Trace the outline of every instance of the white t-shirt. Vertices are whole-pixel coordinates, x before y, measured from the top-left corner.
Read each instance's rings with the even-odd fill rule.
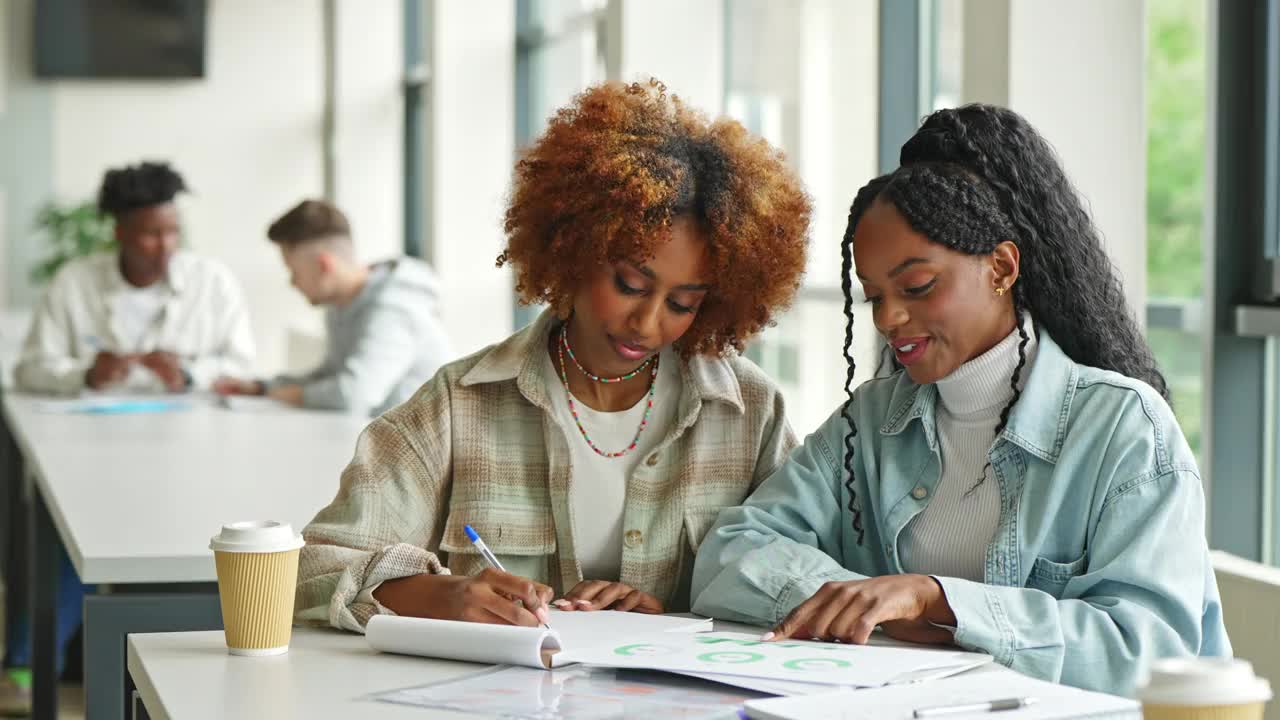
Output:
[[[120,292],[113,298],[112,319],[120,345],[118,352],[127,354],[141,351],[145,337],[161,322],[165,306],[171,296],[171,292],[165,282],[161,281],[146,287],[140,288],[130,286]],[[154,372],[138,364],[133,364],[127,377],[120,387],[126,390],[146,391],[163,389],[163,383]]]
[[[636,448],[622,457],[606,458],[593,451],[580,432],[569,409],[564,386],[559,372],[558,361],[548,353],[544,357],[544,373],[556,419],[564,430],[570,450],[571,469],[569,494],[575,544],[584,579],[616,581],[620,577],[626,485],[637,463],[648,455],[666,435],[675,419],[681,390],[680,360],[675,352],[669,349],[660,354],[652,414]],[[648,397],[647,392],[632,408],[616,412],[595,411],[575,397],[574,404],[581,422],[595,445],[605,452],[616,452],[629,446],[644,415]],[[567,374],[581,373],[566,355],[565,368]]]

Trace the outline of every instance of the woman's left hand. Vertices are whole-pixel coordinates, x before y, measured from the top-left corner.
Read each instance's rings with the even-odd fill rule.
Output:
[[[628,611],[649,614],[660,614],[664,612],[663,604],[653,596],[619,582],[584,580],[577,585],[561,599],[554,601],[550,604],[558,609],[567,611],[580,610],[585,611],[610,609],[620,611]]]
[[[876,627],[880,625],[887,635],[896,639],[919,643],[946,644],[953,642],[953,632],[933,624],[955,626],[956,619],[938,582],[927,575],[904,574],[875,577],[864,580],[825,583],[813,596],[798,606],[770,633],[765,635],[765,640],[806,639],[837,640],[848,643],[865,644]]]

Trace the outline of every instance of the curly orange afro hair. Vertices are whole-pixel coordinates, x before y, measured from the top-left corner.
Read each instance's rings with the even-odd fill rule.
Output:
[[[731,119],[709,120],[684,104],[655,79],[646,84],[607,83],[587,89],[553,117],[548,128],[517,164],[510,203],[505,216],[506,248],[497,263],[514,265],[520,299],[527,303],[545,302],[566,318],[576,289],[604,264],[625,260],[643,261],[652,257],[656,246],[667,239],[673,218],[688,216],[698,224],[707,238],[711,288],[692,325],[677,345],[683,355],[722,353],[731,348],[738,350],[792,300],[803,274],[811,204],[797,177],[786,167],[781,153]]]

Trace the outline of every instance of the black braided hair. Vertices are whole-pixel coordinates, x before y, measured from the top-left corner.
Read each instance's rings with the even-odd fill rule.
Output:
[[[857,541],[861,546],[865,533],[861,518],[861,510],[853,483],[853,472],[852,465],[857,427],[851,411],[854,397],[852,386],[856,367],[851,351],[853,333],[852,248],[853,235],[858,220],[879,194],[890,176],[882,176],[871,181],[859,191],[851,207],[845,232],[841,241],[843,307],[846,323],[843,352],[847,365],[847,371],[844,389],[847,396],[842,406],[841,412],[850,429],[844,440],[844,466],[846,477],[846,486],[850,494],[848,508],[853,518],[853,527],[858,536]]]
[[[100,213],[118,218],[123,214],[137,209],[171,202],[177,194],[188,189],[183,178],[166,163],[143,162],[135,165],[107,170],[103,179],[98,198],[98,206]]]
[[[1024,310],[1023,303],[1019,296],[1019,292],[1015,291],[1012,296],[1013,308],[1020,340],[1018,347],[1019,360],[1011,376],[1010,385],[1013,392],[1009,401],[1002,410],[994,434],[997,438],[1007,425],[1012,409],[1022,394],[1022,387],[1020,383],[1021,374],[1026,364],[1026,347],[1031,339],[1026,330],[1022,315]],[[967,496],[980,487],[986,478],[986,472],[991,466],[989,459],[984,465],[981,475],[965,494]]]
[[[991,188],[1016,232],[1008,238],[1017,242],[1021,253],[1020,279],[1021,299],[1039,327],[1044,327],[1068,356],[1077,363],[1110,370],[1146,382],[1169,401],[1168,385],[1124,298],[1120,278],[1103,247],[1099,233],[1074,185],[1070,182],[1054,150],[1026,119],[1009,109],[989,105],[976,104],[933,112],[901,149],[900,163],[905,166],[920,163],[960,164]]]
[[[935,242],[968,255],[990,254],[1001,241],[1012,240],[1020,247],[1020,277],[1012,289],[1013,308],[1019,333],[1019,361],[1009,382],[1015,394],[1002,410],[995,434],[1003,432],[1022,391],[1020,384],[1030,338],[1020,318],[1027,312],[1037,327],[1044,327],[1068,356],[1077,363],[1110,370],[1147,382],[1168,400],[1168,386],[1125,301],[1118,276],[1077,191],[1069,181],[1051,147],[1024,118],[1010,110],[985,104],[934,112],[901,150],[901,168],[862,187],[853,203],[842,243],[842,258],[852,258],[854,229],[865,211],[877,198],[891,203],[915,231]],[[846,487],[859,545],[864,535],[852,470],[853,436],[857,435],[851,413],[853,363],[847,347],[852,334],[851,260],[845,259],[846,359],[849,365],[843,414],[851,428],[845,444]]]

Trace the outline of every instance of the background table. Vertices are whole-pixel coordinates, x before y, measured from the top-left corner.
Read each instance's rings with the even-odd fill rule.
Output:
[[[58,540],[62,542],[83,582],[104,585],[85,604],[85,691],[88,717],[120,717],[124,710],[125,632],[220,628],[213,559],[207,543],[223,523],[254,518],[290,521],[298,531],[336,494],[340,472],[352,455],[357,436],[368,420],[336,414],[296,411],[235,413],[198,397],[190,409],[171,412],[117,415],[72,414],[41,411],[45,400],[5,393],[3,411],[30,483],[27,494],[32,519],[29,561],[34,597],[33,660],[36,718],[55,717],[54,618]],[[182,592],[153,592],[163,586],[177,583]],[[148,592],[131,592],[129,586],[139,584]]]

